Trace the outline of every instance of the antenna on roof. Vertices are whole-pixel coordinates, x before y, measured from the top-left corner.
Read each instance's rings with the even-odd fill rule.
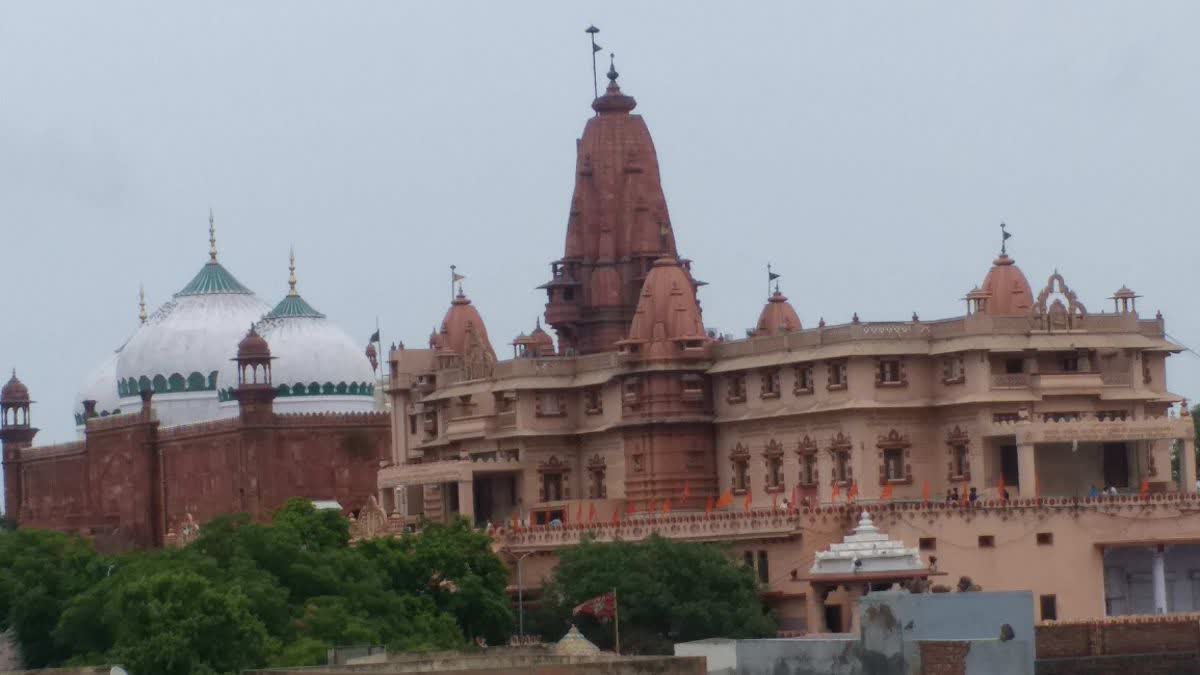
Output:
[[[590,35],[592,47],[592,66],[593,74],[594,98],[598,98],[598,83],[597,74],[596,53],[602,50],[602,47],[596,43],[595,36],[600,30],[593,25],[588,25],[590,26],[584,31]]]

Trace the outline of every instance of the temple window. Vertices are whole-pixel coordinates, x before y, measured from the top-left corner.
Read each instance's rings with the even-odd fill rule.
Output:
[[[536,416],[541,417],[558,417],[566,415],[566,410],[563,404],[563,394],[559,392],[540,392],[536,393],[535,412]]]
[[[897,358],[882,358],[877,361],[876,374],[876,386],[901,386],[906,384],[906,380],[904,368],[902,360]]]
[[[767,445],[764,455],[766,469],[765,486],[766,492],[781,492],[785,489],[783,470],[783,445],[772,439]]]
[[[832,479],[836,484],[847,485],[854,478],[850,460],[850,454],[853,446],[851,440],[839,431],[831,442],[830,451],[833,462],[833,474]]]
[[[880,436],[877,445],[879,451],[880,471],[879,481],[881,485],[892,483],[912,483],[912,474],[910,460],[910,443],[907,437],[893,429],[886,434]]]
[[[811,364],[805,364],[794,367],[794,373],[795,381],[793,391],[793,395],[801,395],[812,394],[814,390],[813,381],[813,368]]]
[[[688,373],[681,376],[682,395],[684,400],[691,401],[696,401],[703,400],[705,396],[704,383],[704,376],[694,373]]]
[[[765,399],[770,398],[778,398],[780,395],[780,372],[778,368],[771,368],[763,371],[761,377],[761,398]]]
[[[757,552],[758,564],[757,570],[759,582],[765,584],[769,583],[769,576],[768,553],[764,550],[760,550]]]
[[[969,481],[971,476],[969,461],[969,436],[966,432],[956,425],[947,438],[949,461],[948,479],[952,481]]]
[[[817,484],[818,480],[817,465],[817,459],[815,454],[804,455],[801,459],[801,463],[800,484],[807,486],[811,486]]]
[[[1005,374],[1020,374],[1024,372],[1024,360],[1019,358],[1010,358],[1005,360]]]
[[[643,387],[641,376],[629,376],[624,379],[623,388],[623,398],[626,405],[632,406],[636,406],[640,404]]]
[[[594,455],[588,462],[587,471],[588,469],[589,483],[588,496],[592,499],[601,499],[606,498],[606,464],[604,459],[598,455]]]
[[[1079,357],[1075,354],[1068,354],[1060,357],[1059,364],[1062,372],[1069,373],[1079,372]]]
[[[847,365],[845,361],[832,361],[828,363],[828,377],[827,390],[845,389],[847,386]]]
[[[726,399],[728,403],[740,403],[746,401],[746,395],[745,376],[742,374],[732,374],[727,381],[727,394]]]
[[[1150,384],[1152,381],[1152,374],[1150,364],[1148,360],[1143,356],[1142,365],[1142,376],[1144,384]]]
[[[585,414],[592,415],[602,414],[603,410],[603,399],[601,387],[590,387],[584,390],[584,404]]]
[[[569,467],[555,456],[551,456],[547,461],[538,464],[537,471],[540,475],[539,488],[539,500],[544,502],[565,500],[570,498],[568,485]]]
[[[569,287],[568,287],[563,290],[563,297],[564,301],[570,302],[574,300],[574,289]]]
[[[963,356],[951,356],[943,359],[943,384],[961,384],[965,382],[965,368]]]
[[[513,411],[516,398],[516,391],[505,391],[503,392],[497,392],[493,395],[495,408],[496,413],[507,413]]]
[[[1040,612],[1042,621],[1053,621],[1057,620],[1057,608],[1056,595],[1051,594],[1047,595],[1039,595]]]
[[[735,494],[743,494],[747,492],[750,486],[749,477],[749,451],[743,444],[738,443],[730,455],[732,474],[732,489]]]

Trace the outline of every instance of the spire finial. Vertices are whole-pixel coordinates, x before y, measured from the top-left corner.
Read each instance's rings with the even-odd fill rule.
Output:
[[[1006,224],[1003,222],[1000,223],[1000,228],[1002,232],[1002,240],[1001,255],[1004,256],[1006,255],[1006,242],[1012,235],[1006,231]]]
[[[212,208],[210,206],[209,220],[210,262],[217,263],[217,254],[214,217]]]
[[[139,284],[139,319],[141,324],[145,324],[148,318],[145,301],[144,284]]]
[[[607,77],[610,81],[612,87],[616,85],[616,81],[619,75],[615,68],[615,54],[610,51],[610,67],[607,73]]]
[[[294,246],[291,246],[289,252],[289,277],[288,281],[289,287],[289,296],[297,296],[298,294],[296,289],[297,281],[295,274],[295,263]]]

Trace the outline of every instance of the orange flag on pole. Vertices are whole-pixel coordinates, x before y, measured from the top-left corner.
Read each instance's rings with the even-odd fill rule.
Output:
[[[714,501],[711,495],[706,498],[705,513],[710,515],[714,509]]]
[[[891,500],[893,497],[893,487],[890,483],[885,485],[881,493],[881,499],[886,500]]]
[[[851,481],[851,483],[847,493],[847,502],[853,502],[857,499],[858,493],[858,489],[856,481]]]
[[[668,497],[663,504],[662,510],[663,514],[670,514],[672,509],[671,502]]]
[[[685,481],[682,496],[685,499],[690,498],[691,494],[690,487],[690,481]]]
[[[840,496],[840,486],[838,482],[834,482],[832,487],[831,496],[831,502],[836,503]]]
[[[1149,483],[1148,479],[1143,479],[1139,487],[1139,492],[1140,496],[1144,499],[1148,498],[1150,492]]]
[[[923,481],[922,488],[921,498],[924,503],[928,504],[930,500],[930,487],[928,481]]]
[[[715,504],[716,508],[726,508],[732,505],[733,499],[732,490],[727,490],[721,494]]]
[[[744,498],[743,505],[744,511],[748,512],[751,508],[752,501],[752,497],[751,492],[747,490]]]

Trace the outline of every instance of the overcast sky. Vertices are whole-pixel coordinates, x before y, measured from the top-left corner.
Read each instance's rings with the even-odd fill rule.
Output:
[[[562,253],[577,137],[591,111],[590,53],[584,28],[593,22],[654,137],[680,252],[694,259],[707,326],[739,334],[755,320],[765,296],[765,263],[772,261],[805,325],[845,322],[856,310],[865,321],[960,315],[964,292],[981,282],[998,247],[1000,220],[1014,233],[1009,249],[1037,291],[1056,266],[1093,312],[1123,283],[1140,292],[1143,316],[1162,309],[1171,336],[1200,349],[1196,254],[1200,169],[1200,2],[747,3],[281,2],[233,3],[7,2],[0,10],[0,366],[15,366],[38,402],[33,414],[41,443],[73,438],[72,402],[82,378],[137,327],[137,285],[144,282],[152,310],[180,289],[207,259],[207,210],[216,212],[221,259],[236,276],[272,305],[286,292],[288,245],[295,244],[301,293],[365,344],[378,315],[384,339],[421,347],[448,305],[448,266],[456,263],[500,353],[542,313],[549,262]],[[1200,393],[1200,358],[1186,353],[1170,358],[1170,388],[1195,399]]]

